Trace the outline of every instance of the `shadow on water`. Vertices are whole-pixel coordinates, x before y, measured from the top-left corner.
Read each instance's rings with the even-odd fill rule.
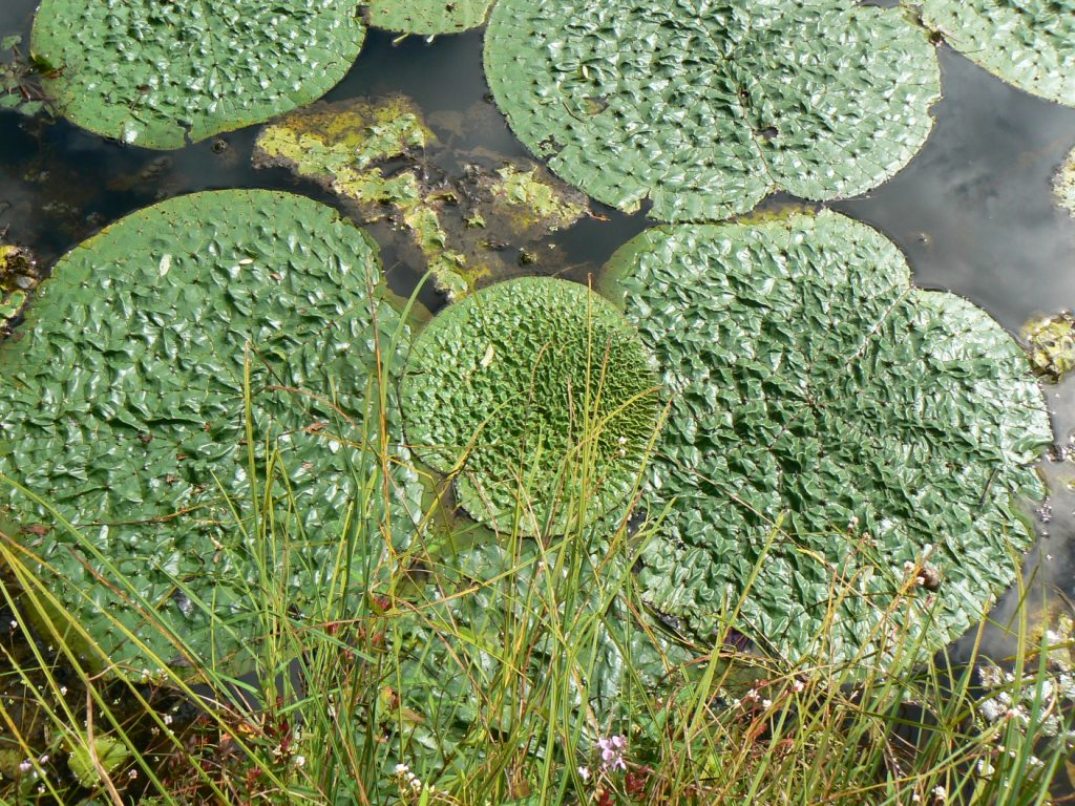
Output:
[[[1075,142],[1075,111],[1032,97],[999,81],[943,45],[940,50],[945,98],[933,110],[937,125],[924,149],[907,168],[880,189],[830,207],[872,224],[894,240],[908,256],[918,285],[955,291],[985,308],[1013,333],[1033,314],[1075,307],[1075,220],[1053,205],[1050,178]],[[213,188],[269,188],[297,191],[334,204],[332,196],[282,169],[254,170],[250,165],[256,126],[173,152],[153,152],[106,141],[63,122],[48,124],[27,120],[13,112],[0,112],[0,236],[32,248],[48,263],[94,231],[132,211],[169,196]],[[330,100],[401,93],[414,98],[441,137],[453,148],[484,147],[507,156],[526,154],[489,98],[482,71],[481,32],[445,37],[431,43],[412,37],[396,43],[391,35],[371,31],[358,61],[344,80],[326,96]],[[1041,540],[1026,562],[1026,572],[1043,591],[1058,588],[1075,600],[1075,465],[1064,458],[1075,443],[1075,379],[1059,387],[1044,387],[1056,426],[1057,452],[1042,466],[1054,494],[1037,516]],[[627,240],[648,225],[643,215],[628,216],[595,204],[598,215],[555,235],[570,276],[583,280]],[[0,35],[18,31],[28,44],[30,19],[37,0],[5,0],[0,6]],[[387,249],[383,257],[396,290],[409,291],[421,269]],[[986,649],[1001,656],[1011,647],[1000,629],[986,635]],[[1013,595],[1003,597],[994,615],[1002,623],[1015,611]],[[779,195],[765,202],[768,208],[790,201]],[[422,300],[433,308],[440,302],[430,294]]]

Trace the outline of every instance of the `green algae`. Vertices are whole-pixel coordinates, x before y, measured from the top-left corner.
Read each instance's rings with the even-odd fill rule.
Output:
[[[490,153],[459,155],[444,146],[409,98],[395,96],[378,103],[355,100],[319,104],[287,115],[263,130],[256,143],[255,167],[281,166],[328,189],[355,208],[364,223],[387,221],[406,237],[407,246],[449,299],[459,299],[488,279],[513,275],[532,253],[524,247],[555,230],[571,225],[587,212],[585,197],[562,184],[541,167],[528,161],[511,161]],[[517,260],[510,260],[514,244]]]
[[[567,194],[558,191],[549,179],[539,174],[537,166],[528,172],[509,165],[497,170],[496,175],[489,184],[489,190],[495,203],[504,209],[516,232],[525,232],[540,224],[554,230],[569,226],[580,218],[585,212],[585,204],[577,201]]]
[[[37,265],[31,253],[24,248],[7,244],[0,244],[0,336],[5,335],[7,329],[23,310],[39,280]]]
[[[1069,212],[1073,216],[1075,216],[1075,148],[1069,154],[1065,161],[1058,170],[1053,181],[1053,190],[1058,205]]]
[[[1037,373],[1055,382],[1075,368],[1075,317],[1069,311],[1056,314],[1035,316],[1025,323],[1021,329],[1021,335],[1028,345],[1031,365]]]

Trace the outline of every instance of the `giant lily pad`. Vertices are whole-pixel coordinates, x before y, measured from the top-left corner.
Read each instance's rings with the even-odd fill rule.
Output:
[[[928,111],[940,94],[937,58],[924,33],[897,10],[860,6],[850,0],[741,0],[730,2],[659,3],[631,0],[594,3],[583,0],[501,0],[493,9],[486,37],[485,68],[494,96],[518,137],[566,180],[603,202],[633,212],[648,197],[654,218],[671,221],[715,219],[750,210],[770,191],[783,190],[814,200],[856,195],[881,183],[903,167],[923,144],[933,124]]]
[[[438,471],[456,474],[460,503],[474,518],[508,532],[517,526],[522,534],[562,533],[577,513],[570,508],[584,505],[584,520],[626,504],[657,420],[656,380],[648,354],[633,330],[611,304],[579,284],[533,276],[496,284],[446,308],[423,330],[414,345],[400,389],[408,440],[421,458]]]
[[[838,214],[792,215],[761,223],[667,227],[646,231],[620,250],[610,262],[629,317],[656,355],[673,402],[648,482],[647,506],[653,516],[664,512],[660,538],[649,545],[639,577],[653,606],[705,630],[709,617],[742,601],[743,631],[791,659],[822,651],[840,659],[879,647],[888,636],[881,624],[927,634],[925,644],[933,647],[961,633],[1015,576],[1014,555],[1030,546],[1034,533],[1019,515],[1019,498],[1039,496],[1043,489],[1031,466],[1052,436],[1045,406],[1023,351],[990,316],[957,295],[913,288],[903,254],[878,232]]]
[[[1075,105],[1075,0],[917,0],[925,23],[943,33],[947,42],[988,71],[1030,93],[1068,105]]]
[[[481,26],[484,22],[492,0],[370,0],[367,8],[369,23],[374,27],[402,33],[430,36],[455,33]]]
[[[266,3],[261,0],[229,0],[223,3],[206,3],[199,0],[125,0],[116,3],[99,0],[43,0],[35,17],[31,46],[39,63],[50,69],[44,85],[64,115],[89,131],[150,148],[169,149],[258,122],[318,98],[342,78],[358,54],[364,38],[364,27],[358,15],[356,0],[326,3],[319,0],[291,0],[285,4]]]
[[[139,666],[184,658],[165,633],[170,630],[203,658],[224,658],[259,636],[257,613],[275,585],[298,615],[325,598],[320,591],[348,571],[360,591],[363,562],[392,540],[402,546],[414,527],[407,510],[418,508],[421,491],[404,461],[394,462],[388,479],[376,449],[390,450],[400,424],[391,395],[382,407],[376,371],[402,365],[392,341],[406,334],[395,312],[376,295],[380,278],[375,246],[330,208],[294,195],[263,191],[218,191],[176,198],[126,217],[61,258],[14,337],[0,345],[0,474],[27,487],[72,524],[77,535],[45,507],[8,483],[0,485],[0,513],[22,524],[24,544],[38,556],[42,573],[60,578],[53,591],[113,660]],[[257,516],[252,495],[265,502],[270,489],[281,501]],[[346,548],[355,534],[373,535],[376,545]],[[383,416],[390,445],[377,438]],[[126,635],[133,631],[147,645],[144,649]],[[148,619],[168,629],[143,629]]]

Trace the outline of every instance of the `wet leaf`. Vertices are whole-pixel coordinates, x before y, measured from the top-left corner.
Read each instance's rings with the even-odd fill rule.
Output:
[[[429,36],[456,33],[483,25],[489,8],[494,0],[369,0],[367,7],[369,25],[374,27],[396,32]]]
[[[1025,91],[1061,103],[1075,106],[1075,0],[1023,0],[1017,3],[1006,0],[917,0],[925,24],[941,32],[949,44],[985,69]]]
[[[906,260],[893,244],[873,229],[836,214],[792,214],[753,223],[655,228],[635,238],[609,262],[628,315],[658,359],[672,407],[652,464],[645,504],[652,516],[664,515],[660,535],[646,550],[640,581],[654,607],[694,624],[695,631],[708,636],[714,614],[736,606],[758,568],[741,610],[742,632],[792,660],[815,653],[845,660],[884,646],[890,628],[924,636],[925,647],[938,647],[974,623],[1015,576],[1015,554],[1029,548],[1034,536],[1018,505],[1044,492],[1032,465],[1052,437],[1045,405],[1022,349],[992,318],[959,296],[912,288]],[[929,565],[940,585],[929,585],[923,570]]]
[[[35,17],[31,43],[35,56],[52,67],[44,85],[64,115],[76,124],[101,135],[148,148],[169,149],[258,122],[318,98],[341,79],[355,60],[365,36],[355,0],[327,3],[316,0],[292,0],[286,4],[247,0],[207,3],[196,0],[126,0],[122,3],[75,0],[43,0]]]
[[[924,32],[898,10],[859,6],[850,0],[747,0],[672,4],[629,0],[594,3],[583,0],[500,0],[492,11],[485,44],[485,71],[497,102],[517,136],[561,177],[605,203],[631,212],[649,198],[654,218],[670,221],[719,219],[751,209],[769,192],[783,190],[810,199],[845,198],[876,187],[903,167],[923,144],[933,124],[928,109],[941,96],[936,56]]]
[[[561,534],[577,513],[566,511],[568,501],[587,503],[587,518],[625,507],[657,420],[656,380],[649,357],[632,329],[608,302],[577,283],[533,276],[496,284],[444,309],[420,334],[412,350],[400,390],[408,441],[423,460],[442,473],[455,473],[460,503],[475,519],[510,532],[517,517],[523,534]],[[590,459],[585,484],[579,475]],[[577,467],[574,472],[564,469],[571,459]]]
[[[408,539],[422,494],[402,451],[382,494],[369,499],[360,490],[378,489],[380,398],[373,378],[378,361],[402,368],[403,355],[388,350],[401,325],[395,312],[375,295],[381,276],[375,248],[364,234],[329,208],[302,197],[265,191],[220,191],[175,198],[126,217],[61,258],[13,337],[0,344],[0,471],[55,506],[84,536],[78,539],[46,509],[6,484],[0,485],[0,510],[32,530],[19,539],[39,554],[46,578],[61,577],[53,590],[115,662],[141,669],[184,659],[165,631],[172,630],[196,652],[221,662],[244,648],[255,652],[265,591],[258,564],[266,563],[274,587],[298,618],[322,598],[317,591],[338,573],[341,541],[353,533],[377,535],[377,547],[356,545],[350,569],[354,596],[362,594],[364,560],[383,549],[381,531],[392,524],[400,546]],[[270,490],[277,498],[273,535],[258,533],[267,523],[253,515],[250,450],[260,499]],[[399,440],[399,416],[390,394],[384,415],[390,442]],[[249,360],[253,446],[247,446],[244,371]],[[121,626],[139,635],[147,650],[126,638]],[[144,628],[150,616],[165,628]]]

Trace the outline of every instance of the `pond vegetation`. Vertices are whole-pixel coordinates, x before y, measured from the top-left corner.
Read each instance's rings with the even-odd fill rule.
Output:
[[[26,56],[16,33],[0,42],[0,124],[41,137],[73,122],[82,148],[200,153],[257,167],[248,189],[223,179],[173,197],[170,156],[107,178],[111,193],[151,186],[160,198],[110,222],[55,261],[35,261],[28,232],[0,230],[0,803],[287,804],[1062,803],[1075,787],[1072,605],[1020,571],[1028,550],[1053,561],[1047,533],[1066,439],[1046,406],[1072,367],[1072,313],[1055,309],[1029,319],[1016,340],[992,315],[958,294],[917,285],[905,253],[879,229],[821,205],[872,191],[910,165],[934,128],[947,42],[1013,85],[1075,107],[1075,11],[1070,2],[779,0],[260,3],[40,1]],[[405,50],[413,33],[433,52],[488,21],[482,55],[490,103],[448,113],[396,92],[331,93],[370,39]],[[613,220],[614,255],[586,263],[569,245]],[[489,121],[510,126],[522,145],[483,140]],[[1069,168],[1059,167],[1053,189],[1064,206]]]

